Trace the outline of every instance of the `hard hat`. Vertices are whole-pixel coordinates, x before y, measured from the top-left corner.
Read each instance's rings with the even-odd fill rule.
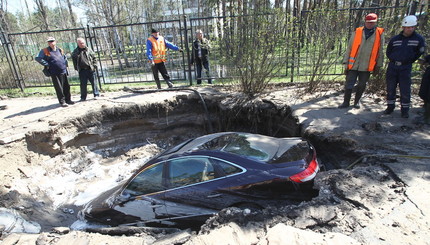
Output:
[[[52,42],[57,40],[53,37],[48,37],[46,41],[48,42]]]
[[[405,27],[409,27],[416,26],[418,24],[417,21],[417,17],[413,15],[409,15],[411,16],[406,16],[402,21],[402,26]]]
[[[375,13],[371,13],[367,15],[366,14],[365,21],[366,22],[377,22],[377,18],[378,18],[376,14]]]

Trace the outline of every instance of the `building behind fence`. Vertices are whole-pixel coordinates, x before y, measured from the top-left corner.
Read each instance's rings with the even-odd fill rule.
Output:
[[[235,27],[237,22],[246,18],[253,18],[253,16],[224,16],[200,18],[185,18],[158,22],[140,23],[110,26],[102,26],[49,31],[18,33],[1,33],[0,37],[2,46],[0,50],[0,89],[8,89],[51,86],[51,79],[43,75],[41,66],[34,59],[40,49],[46,47],[46,36],[54,36],[57,40],[57,46],[61,47],[69,58],[69,79],[72,86],[79,83],[78,75],[71,63],[71,53],[76,47],[76,39],[83,36],[89,45],[96,53],[98,61],[97,78],[102,88],[104,84],[137,83],[153,82],[153,78],[150,66],[146,57],[146,41],[150,34],[152,28],[158,29],[165,38],[183,48],[186,52],[169,52],[166,65],[173,81],[186,81],[191,85],[196,79],[194,66],[190,65],[191,44],[195,38],[194,34],[197,29],[202,29],[212,45],[210,54],[211,76],[215,79],[230,79],[238,76],[237,65],[227,62],[225,54],[229,52],[229,41],[234,34],[236,38],[242,33]],[[293,82],[299,75],[309,80],[343,74],[342,57],[347,45],[350,34],[355,28],[363,24],[364,16],[372,11],[379,15],[378,26],[385,28],[386,42],[392,36],[400,32],[400,22],[402,17],[410,13],[411,9],[408,5],[397,8],[388,7],[308,11],[302,11],[300,16],[291,16],[287,13],[285,25],[287,25],[285,38],[277,48],[276,54],[269,56],[278,61],[280,67],[270,76],[283,77]],[[413,8],[420,21],[418,32],[423,35],[429,44],[429,20],[427,12],[428,6],[423,5]],[[268,38],[279,38],[272,35]]]

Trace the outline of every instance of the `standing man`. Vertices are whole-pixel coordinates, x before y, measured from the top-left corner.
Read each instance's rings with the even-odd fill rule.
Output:
[[[98,97],[99,93],[97,85],[94,78],[94,74],[97,66],[96,63],[96,59],[93,51],[87,46],[84,38],[78,38],[77,41],[78,47],[74,50],[72,54],[72,58],[75,70],[77,70],[79,74],[81,98],[80,101],[85,101],[87,96],[87,86],[88,80],[91,84],[94,98]]]
[[[343,63],[345,66],[345,72],[346,76],[344,100],[342,104],[337,108],[349,108],[352,91],[358,77],[358,84],[357,84],[353,108],[360,108],[360,99],[365,90],[371,71],[375,75],[378,73],[383,64],[383,58],[384,58],[382,46],[385,39],[383,34],[384,28],[376,27],[377,21],[377,15],[374,13],[370,13],[365,18],[365,22],[364,27],[357,28],[350,38],[349,45],[344,56]]]
[[[191,64],[195,63],[197,74],[197,84],[201,84],[202,67],[203,68],[204,67],[206,71],[207,77],[209,77],[208,82],[208,84],[212,84],[212,81],[210,77],[209,61],[208,57],[210,46],[209,40],[205,38],[202,30],[197,30],[196,33],[196,38],[192,46],[192,51]]]
[[[183,50],[166,40],[165,40],[163,36],[159,35],[159,31],[152,29],[151,36],[147,40],[146,44],[147,54],[148,59],[151,64],[151,67],[158,89],[161,89],[161,86],[158,73],[159,71],[166,82],[169,88],[173,87],[170,77],[165,66],[166,58],[166,52],[167,48],[177,51],[183,52]]]
[[[56,39],[53,37],[47,37],[48,47],[41,50],[35,59],[39,63],[49,70],[59,103],[64,108],[75,103],[71,100],[70,86],[68,82],[67,73],[67,68],[68,64],[67,59],[62,49],[56,46]]]
[[[399,84],[400,92],[401,114],[401,118],[408,118],[409,114],[411,91],[411,76],[412,64],[425,52],[425,41],[423,37],[417,33],[415,31],[417,24],[417,17],[412,15],[410,16],[406,16],[402,21],[402,32],[399,34],[391,38],[387,47],[386,54],[390,62],[388,66],[386,75],[387,91],[387,107],[383,114],[390,114],[394,111],[395,105],[397,84]]]

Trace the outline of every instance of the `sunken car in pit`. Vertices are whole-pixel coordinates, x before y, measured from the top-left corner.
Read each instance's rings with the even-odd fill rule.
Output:
[[[116,187],[105,192],[87,204],[81,212],[87,220],[114,226],[123,224],[128,225],[174,225],[181,226],[203,222],[209,217],[226,207],[264,207],[271,201],[287,200],[292,201],[302,201],[313,197],[315,190],[312,191],[313,180],[319,170],[319,166],[314,147],[307,141],[299,137],[283,138],[277,138],[255,134],[234,132],[222,132],[208,135],[189,140],[163,152],[150,160],[139,169],[126,181]]]

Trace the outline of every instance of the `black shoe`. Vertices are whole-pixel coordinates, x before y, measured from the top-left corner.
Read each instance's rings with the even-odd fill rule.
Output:
[[[342,104],[337,107],[339,108],[348,108],[350,106],[349,103],[344,103],[346,102],[342,103]]]
[[[353,108],[358,109],[360,109],[361,105],[360,107],[360,103],[356,103],[358,104],[355,104],[354,103]]]
[[[167,84],[169,88],[173,88],[173,84],[171,82],[167,82]]]
[[[71,105],[76,104],[72,101],[67,101],[66,103],[69,105]]]
[[[80,99],[80,102],[85,102],[87,100],[85,99]]]
[[[390,114],[395,110],[393,108],[389,107],[388,107],[384,110],[384,114],[388,115]]]
[[[407,112],[402,112],[401,115],[402,118],[409,118],[409,113]]]
[[[60,103],[61,107],[68,107],[68,104],[64,103]]]

